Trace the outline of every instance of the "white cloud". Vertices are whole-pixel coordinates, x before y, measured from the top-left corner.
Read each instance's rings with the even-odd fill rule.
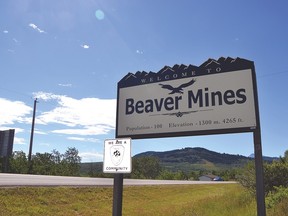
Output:
[[[61,95],[57,95],[50,93],[38,92],[33,95],[40,100],[57,100],[58,106],[51,110],[37,115],[37,121],[42,124],[47,124],[54,123],[66,126],[69,128],[54,130],[52,131],[53,133],[74,135],[95,135],[106,134],[115,128],[116,120],[116,99],[109,99],[89,98],[75,99],[67,96]]]
[[[30,27],[39,32],[40,33],[47,33],[45,31],[41,29],[36,25],[32,23],[30,23],[29,26]]]
[[[8,34],[9,33],[8,30],[4,30],[3,33]]]
[[[46,135],[47,135],[47,133],[43,131],[40,131],[36,129],[34,132],[35,134]]]
[[[24,129],[15,127],[1,127],[0,125],[0,130],[4,130],[15,129],[15,134],[19,133],[24,132]]]
[[[41,92],[35,92],[33,93],[33,97],[36,98],[46,101],[53,100],[57,100],[62,98],[60,97],[64,97],[66,96],[61,96],[50,93],[39,91]]]
[[[54,130],[51,132],[61,134],[67,134],[71,135],[75,134],[84,136],[87,135],[93,135],[108,134],[109,132],[110,131],[114,129],[114,127],[105,125],[97,124],[99,125],[91,126],[86,126],[86,128],[78,129],[66,129]]]
[[[51,145],[48,143],[39,143],[40,146],[45,146],[49,147]]]
[[[68,84],[58,84],[58,86],[67,87],[72,87],[72,84],[66,83]]]
[[[17,144],[22,145],[26,144],[25,139],[23,138],[14,137],[14,144]]]
[[[92,138],[78,137],[69,137],[66,139],[72,140],[84,142],[91,142],[95,143],[101,141],[98,139]]]
[[[63,95],[59,95],[43,92],[38,92],[33,94],[40,102],[52,100],[56,102],[56,107],[46,111],[42,111],[39,106],[36,115],[36,125],[50,125],[55,124],[52,131],[46,131],[41,128],[41,131],[36,129],[34,133],[41,134],[51,133],[70,135],[70,139],[76,139],[75,137],[87,136],[88,135],[93,136],[107,134],[116,128],[116,99],[110,99],[88,98],[76,99]],[[32,120],[31,112],[34,110],[20,101],[10,101],[6,99],[0,98],[0,111],[1,115],[0,122],[0,127],[11,129],[11,126],[17,123],[31,124]],[[96,142],[99,140],[92,138],[86,138],[82,141],[89,142]],[[15,133],[25,132],[22,128],[17,128]],[[17,142],[21,143],[21,139]],[[79,142],[80,138],[78,138]]]
[[[16,43],[19,43],[19,41],[15,38],[11,39]]]
[[[89,49],[89,45],[83,44],[85,45],[81,45],[81,47],[85,49]]]
[[[93,152],[82,152],[84,153],[79,153],[79,157],[80,156],[82,160],[80,161],[85,162],[94,162],[103,161],[103,153]]]
[[[137,50],[136,49],[136,53],[139,54],[143,54],[144,52],[145,51]]]
[[[0,98],[0,110],[1,116],[0,121],[0,125],[4,125],[15,124],[13,123],[18,122],[22,123],[27,121],[26,116],[31,114],[30,113],[32,112],[32,108],[24,104],[23,102],[19,101],[10,101],[3,98]]]

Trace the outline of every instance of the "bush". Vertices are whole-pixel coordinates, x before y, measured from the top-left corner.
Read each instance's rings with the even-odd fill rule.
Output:
[[[155,157],[147,156],[143,156],[145,157],[137,157],[132,159],[132,164],[133,170],[130,176],[132,177],[130,178],[147,179],[155,179],[159,174],[161,170],[159,159]]]
[[[288,187],[288,162],[281,160],[279,161],[274,161],[273,163],[264,165],[264,180],[265,190],[267,194],[272,191],[275,191],[275,188],[283,186],[284,187]]]
[[[238,176],[237,175],[237,180],[238,180],[240,184],[250,191],[250,192],[255,194],[256,192],[256,179],[255,170],[255,166],[253,162],[248,162],[248,163],[245,168],[244,167]]]
[[[286,187],[281,186],[279,187],[274,187],[274,191],[269,193],[266,198],[266,202],[267,208],[272,208],[276,206],[278,204],[284,201],[288,202],[288,188]]]
[[[286,154],[285,152],[285,157],[277,161],[273,161],[272,163],[264,163],[263,167],[264,175],[264,187],[265,193],[267,196],[270,192],[274,192],[276,188],[281,186],[284,187],[288,187],[288,159],[286,158]],[[251,192],[255,193],[256,191],[256,179],[255,166],[253,162],[249,162],[245,168],[243,169],[241,173],[237,178],[238,181]]]

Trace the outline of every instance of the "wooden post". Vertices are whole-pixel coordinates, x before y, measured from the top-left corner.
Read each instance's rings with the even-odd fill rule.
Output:
[[[31,134],[30,139],[29,153],[28,156],[28,164],[29,168],[28,169],[28,173],[31,174],[32,170],[32,163],[31,161],[32,157],[32,153],[33,141],[34,133],[35,117],[36,111],[37,97],[34,101],[33,115],[32,122]]]

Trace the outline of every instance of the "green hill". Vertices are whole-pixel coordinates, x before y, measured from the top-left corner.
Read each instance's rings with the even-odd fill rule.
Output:
[[[187,172],[199,170],[208,171],[230,169],[244,166],[248,161],[255,160],[251,157],[248,157],[240,155],[236,155],[216,152],[208,150],[204,148],[197,147],[193,148],[186,148],[168,151],[160,152],[153,151],[149,151],[138,154],[134,156],[135,158],[139,157],[150,156],[158,158],[162,167],[171,171],[182,171]],[[95,163],[81,163],[81,173],[102,172],[102,162]],[[267,157],[263,157],[263,160],[268,161],[268,162],[277,159],[275,158]]]
[[[150,151],[138,154],[133,157],[151,156],[156,157],[159,159],[161,165],[167,169],[172,171],[176,171],[180,170],[184,171],[199,170],[205,170],[209,171],[213,170],[228,169],[242,166],[252,159],[241,155],[235,155],[223,153],[219,153],[202,148],[197,147],[195,148],[186,148],[169,151],[162,152],[158,152]]]

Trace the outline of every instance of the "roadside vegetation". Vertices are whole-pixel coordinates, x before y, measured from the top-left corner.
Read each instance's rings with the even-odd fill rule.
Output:
[[[274,212],[273,215],[288,215],[288,150],[284,153],[284,157],[280,157],[280,159],[271,163],[264,163],[263,170],[264,168],[264,187],[266,198],[266,207],[270,212]],[[255,197],[256,190],[255,167],[254,163],[248,163],[242,170],[242,174],[238,176],[237,180]]]
[[[220,216],[253,216],[257,215],[255,197],[239,184],[220,184],[216,185],[196,185],[150,186],[124,187],[123,196],[123,215],[132,216],[158,216]],[[77,188],[65,187],[29,187],[25,188],[0,188],[0,216],[10,216],[19,215],[23,216],[50,215],[56,216],[77,215],[88,216],[92,215],[103,216],[112,215],[112,207],[113,191],[112,187],[81,187]],[[267,216],[283,216],[287,215],[284,203],[279,203],[267,210]]]
[[[55,149],[50,153],[37,153],[33,155],[30,163],[29,164],[28,158],[23,151],[14,151],[12,155],[9,159],[9,172],[12,173],[26,174],[28,173],[32,174],[45,175],[73,176],[80,176],[80,168],[81,158],[78,154],[78,150],[75,148],[68,148],[63,155]]]
[[[246,216],[255,215],[255,203],[253,198],[247,191],[237,184],[219,185],[195,185],[173,186],[152,186],[130,187],[124,187],[123,198],[123,215],[135,216],[148,215],[165,215],[169,216],[192,215],[198,216],[205,215],[226,216],[237,215]],[[112,187],[74,188],[66,188],[62,187],[50,188],[4,188],[0,189],[0,215],[66,215],[91,215],[106,216],[112,214]]]
[[[218,215],[207,212],[209,208],[215,210],[225,202],[226,196],[231,203],[233,201],[242,203],[243,212],[247,212],[239,215],[254,215],[256,209],[254,200],[256,191],[255,170],[254,162],[252,161],[247,163],[244,167],[227,170],[220,170],[212,171],[211,174],[220,176],[225,180],[233,180],[239,182],[241,186],[228,186],[224,189],[219,186],[225,193],[220,191],[208,193],[195,203],[194,199],[190,202],[188,197],[185,205],[180,201],[182,207],[178,208],[174,204],[178,198],[175,191],[170,193],[176,196],[165,203],[164,195],[167,188],[163,191],[153,192],[158,187],[147,187],[146,195],[141,189],[131,187],[126,189],[129,196],[131,191],[135,193],[143,194],[142,198],[147,199],[148,203],[155,198],[156,203],[158,202],[158,208],[155,209],[156,214],[151,215],[162,215],[163,212],[157,213],[159,206],[170,209],[166,215],[170,212],[183,212],[178,215]],[[80,171],[81,165],[81,159],[76,148],[68,148],[63,155],[54,149],[51,153],[37,153],[33,155],[30,165],[24,152],[14,152],[12,156],[9,160],[10,164],[9,168],[12,173],[25,173],[49,175],[76,176],[82,175],[93,177],[113,177],[113,174],[104,174],[101,169],[96,172],[91,166],[88,172],[84,173]],[[270,215],[280,216],[288,215],[288,149],[283,156],[279,160],[275,160],[271,162],[265,162],[263,166],[264,170],[264,181],[267,212],[271,213]],[[133,170],[131,174],[125,174],[125,178],[144,179],[181,180],[199,180],[197,179],[206,172],[202,170],[193,170],[187,173],[181,170],[173,171],[163,168],[158,158],[150,156],[133,158],[132,166]],[[32,193],[31,197],[36,197],[43,192],[52,194],[62,190],[71,190],[67,196],[73,196],[73,191],[78,189],[59,188],[48,189],[28,189]],[[26,189],[18,188],[19,189],[1,189],[1,196],[7,195],[9,198],[15,196],[16,201],[19,192]],[[138,205],[136,202],[134,211],[140,211],[136,214],[135,212],[127,215],[144,215],[145,209],[155,204],[151,203],[146,207],[140,199]],[[110,188],[102,189],[101,192],[106,191],[103,195],[109,202],[110,207],[112,197]],[[9,212],[8,204],[1,199],[0,204],[0,216],[10,214],[2,214],[4,208]],[[53,201],[48,200],[42,202],[47,206],[54,205]],[[201,205],[203,209],[206,202],[212,203],[205,207],[205,212],[201,212]],[[227,210],[227,215],[238,215],[235,213]],[[75,206],[80,205],[79,210],[82,204],[72,200],[72,203],[76,202]],[[93,193],[99,193],[98,189],[92,188]],[[229,192],[232,187],[238,192],[233,191],[230,196]],[[226,210],[230,205],[226,205],[225,209],[222,205],[222,211]],[[135,195],[132,203],[137,201],[137,196]],[[61,198],[65,205],[67,198]],[[29,198],[18,198],[23,201]],[[198,189],[193,187],[193,190],[200,190],[200,185]],[[189,195],[194,198],[194,192]],[[44,211],[43,205],[39,211]],[[236,204],[230,206],[234,209]],[[156,198],[157,192],[160,197]],[[193,207],[193,211],[188,209]],[[242,212],[239,208],[237,212]],[[60,203],[55,202],[56,206]],[[127,209],[133,208],[133,205]],[[249,200],[246,204],[245,200]],[[34,204],[39,206],[39,203]],[[152,193],[151,198],[149,194]],[[199,201],[202,200],[203,204]],[[181,190],[187,190],[182,188]],[[98,205],[103,206],[103,204]]]

